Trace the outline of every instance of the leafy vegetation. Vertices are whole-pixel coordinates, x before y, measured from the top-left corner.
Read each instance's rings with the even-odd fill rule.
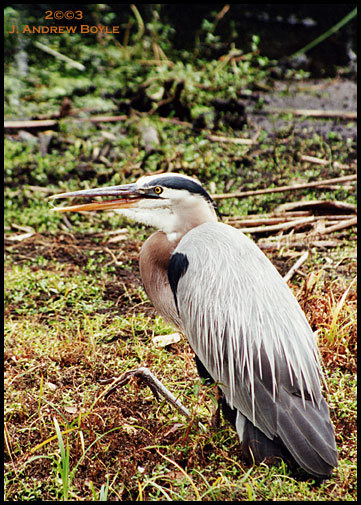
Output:
[[[324,120],[321,134],[315,121],[309,120],[306,132],[299,134],[293,117],[282,115],[285,127],[260,128],[241,111],[242,100],[262,111],[265,90],[272,89],[279,65],[258,53],[259,37],[251,39],[249,53],[227,44],[216,33],[217,15],[205,20],[193,51],[173,49],[174,29],[161,21],[161,6],[155,6],[151,21],[145,23],[135,5],[125,23],[122,43],[112,36],[102,37],[61,34],[51,38],[44,35],[5,37],[5,114],[7,119],[36,119],[58,113],[65,96],[75,112],[58,120],[58,127],[50,130],[7,130],[5,140],[5,462],[5,497],[9,500],[143,500],[356,500],[356,404],[356,343],[355,228],[343,230],[334,249],[311,247],[309,259],[290,284],[318,337],[329,390],[327,394],[339,450],[339,467],[330,480],[318,485],[291,473],[287,465],[246,467],[237,435],[225,420],[217,430],[209,424],[214,404],[214,391],[199,381],[192,354],[186,340],[157,349],[152,338],[175,331],[155,314],[140,283],[137,258],[141,243],[152,230],[129,223],[111,213],[61,215],[53,213],[46,197],[52,193],[133,181],[144,173],[167,170],[197,176],[211,193],[254,190],[353,174],[356,138],[340,135],[344,120]],[[221,200],[219,207],[222,217],[269,213],[285,201],[321,199],[357,203],[353,186],[338,186]],[[134,380],[106,399],[99,379],[115,376],[138,366],[148,366],[192,411],[191,423],[163,402],[157,403],[148,389]],[[293,265],[297,252],[287,248],[266,251],[283,274]],[[33,44],[37,40],[87,67],[83,72],[43,52]],[[25,22],[23,11],[5,8],[5,26]],[[92,15],[101,17],[104,24],[115,22],[108,8],[94,5]],[[254,144],[214,141],[210,134],[236,139],[254,138]],[[93,122],[85,119],[95,115],[123,117],[117,122]],[[150,149],[144,136],[144,128],[157,132],[158,141]],[[301,71],[287,70],[287,76],[303,86],[306,75]],[[330,161],[327,165],[314,164],[301,158],[305,154]],[[225,52],[215,60],[210,50]]]

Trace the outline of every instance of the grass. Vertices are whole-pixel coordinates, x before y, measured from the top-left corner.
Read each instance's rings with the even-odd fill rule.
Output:
[[[264,464],[249,468],[242,461],[237,435],[226,422],[215,432],[209,425],[214,393],[201,384],[196,372],[192,354],[185,340],[166,348],[157,349],[152,343],[153,336],[173,331],[160,318],[154,316],[141,287],[129,279],[124,280],[126,287],[113,292],[118,273],[102,270],[102,283],[94,278],[94,271],[87,272],[70,261],[48,260],[46,266],[23,260],[6,262],[6,290],[7,294],[5,335],[6,389],[6,493],[13,499],[81,499],[96,500],[107,494],[108,499],[137,500],[181,499],[190,500],[251,499],[325,500],[329,498],[351,500],[355,499],[355,344],[355,284],[346,279],[330,280],[327,272],[318,266],[318,280],[313,284],[309,280],[314,262],[307,264],[308,279],[298,278],[293,288],[311,324],[320,328],[319,343],[325,365],[329,390],[328,397],[340,452],[340,467],[331,479],[318,487],[313,486],[312,479],[302,482],[294,479],[286,466],[270,467]],[[105,387],[96,382],[99,378],[117,375],[140,365],[148,366],[188,407],[207,429],[201,432],[165,403],[157,404],[148,389],[133,382],[105,400]],[[54,236],[43,237],[51,251]],[[334,256],[334,265],[340,262],[340,255]],[[139,248],[140,243],[134,239],[133,248]]]
[[[208,135],[213,123],[212,98],[237,97],[237,89],[257,90],[257,83],[270,81],[275,64],[260,56],[255,37],[252,52],[232,61],[231,49],[225,60],[208,60],[194,54],[180,58],[172,53],[165,29],[156,17],[150,27],[142,27],[137,15],[128,45],[116,45],[107,38],[102,46],[90,40],[74,45],[71,53],[67,36],[56,38],[59,52],[67,47],[70,56],[87,65],[87,73],[79,78],[61,63],[45,56],[40,67],[36,53],[29,52],[29,73],[19,80],[13,58],[6,61],[6,116],[16,118],[19,102],[28,116],[58,110],[63,96],[71,96],[74,108],[94,106],[108,113],[128,113],[128,119],[121,123],[96,125],[67,118],[61,121],[59,130],[27,136],[15,133],[5,137],[5,499],[13,501],[48,500],[96,501],[197,500],[302,500],[307,501],[356,500],[356,340],[355,231],[351,228],[337,235],[341,245],[332,249],[311,248],[309,258],[290,283],[313,329],[317,329],[328,389],[327,395],[339,451],[339,467],[330,479],[317,487],[311,478],[304,482],[292,474],[286,464],[247,466],[243,461],[238,436],[226,421],[216,430],[209,424],[214,404],[214,390],[202,384],[197,374],[192,353],[185,339],[164,348],[155,347],[152,338],[175,331],[154,312],[142,287],[138,267],[138,252],[150,229],[128,223],[113,213],[62,216],[52,212],[46,197],[49,193],[130,182],[146,172],[171,170],[197,176],[211,192],[243,191],[347,175],[354,172],[355,140],[333,132],[333,121],[326,136],[312,131],[296,136],[291,118],[285,132],[260,130],[256,145],[248,146],[210,141]],[[281,203],[303,199],[339,200],[357,203],[353,187],[326,188],[221,201],[220,210],[224,217],[270,212]],[[172,78],[174,87],[181,81],[186,83],[181,102],[189,109],[191,121],[204,113],[208,127],[201,130],[174,122],[175,110],[165,116],[129,111],[129,101],[145,81],[148,97],[155,97]],[[138,366],[148,366],[193,413],[189,422],[165,402],[157,403],[147,387],[133,380],[105,400],[106,387],[98,379],[113,377]],[[160,148],[147,156],[137,122],[144,120],[159,132]],[[295,251],[285,248],[266,252],[283,275],[294,264]],[[216,133],[230,137],[255,135],[253,124],[234,130],[223,115]],[[140,60],[154,60],[154,42],[166,53],[171,63],[144,65]],[[330,160],[330,165],[322,166],[300,161],[300,153]],[[50,148],[44,153],[39,149],[44,135],[51,136]],[[111,242],[117,229],[125,229],[122,240]],[[349,168],[335,168],[334,160]],[[198,429],[197,420],[206,428]]]

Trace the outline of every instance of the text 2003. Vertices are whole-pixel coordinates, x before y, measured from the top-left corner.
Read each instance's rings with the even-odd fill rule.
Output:
[[[57,11],[46,11],[45,14],[45,19],[49,19],[62,20],[62,19],[71,20],[73,19],[78,20],[83,19],[83,12],[79,10],[77,11],[73,11],[69,10],[64,12],[60,10],[55,10]]]

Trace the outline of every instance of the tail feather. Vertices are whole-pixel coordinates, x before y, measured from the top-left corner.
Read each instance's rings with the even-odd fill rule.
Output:
[[[272,439],[267,436],[247,419],[242,423],[235,422],[241,440],[244,453],[248,460],[253,461],[258,465],[263,459],[281,458],[289,462],[295,462],[308,473],[320,478],[326,478],[330,476],[333,470],[337,465],[337,452],[332,424],[329,418],[329,411],[326,401],[322,398],[320,407],[307,401],[305,409],[301,398],[291,397],[286,408],[278,407],[277,412],[277,433]],[[237,421],[241,414],[237,412]]]
[[[325,399],[321,396],[318,404],[313,402],[309,396],[303,401],[297,387],[288,385],[280,388],[277,400],[273,399],[272,393],[267,387],[267,381],[255,380],[256,397],[257,425],[264,428],[259,428],[243,415],[239,409],[230,407],[224,394],[222,400],[222,409],[224,415],[236,429],[241,440],[244,454],[249,461],[258,464],[265,459],[281,458],[291,464],[295,462],[308,473],[319,478],[326,478],[330,476],[333,470],[337,465],[337,452],[334,431],[329,414],[329,409]],[[197,356],[196,359],[197,367],[200,375],[210,384],[214,381]]]
[[[279,437],[276,437],[272,440],[265,435],[248,420],[246,420],[244,425],[242,445],[243,453],[249,462],[253,462],[257,464],[261,463],[264,459],[271,460],[275,458],[281,458],[287,461],[292,461],[293,459],[291,455]]]
[[[319,406],[313,404],[309,401],[304,409],[301,399],[293,397],[288,409],[279,409],[278,426],[278,434],[294,458],[300,466],[310,473],[319,477],[327,477],[331,475],[333,468],[337,466],[337,452],[334,431],[329,415],[329,410],[326,401],[322,398]]]

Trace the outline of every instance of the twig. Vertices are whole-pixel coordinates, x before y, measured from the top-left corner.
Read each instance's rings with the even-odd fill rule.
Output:
[[[211,135],[207,135],[207,139],[218,142],[230,143],[244,145],[252,145],[255,143],[253,139],[251,139],[228,137],[213,135],[209,134]]]
[[[30,232],[35,233],[34,229],[33,228],[29,226],[19,225],[15,223],[11,223],[11,228],[13,228],[22,231],[26,232]]]
[[[294,249],[302,250],[309,247],[327,248],[331,248],[340,246],[342,240],[322,240],[304,241],[306,240],[298,241],[293,240],[291,241],[287,240],[287,246],[291,247]],[[275,249],[279,249],[281,246],[285,246],[286,244],[279,240],[274,242],[258,242],[258,246],[263,250]]]
[[[286,215],[289,215],[290,211],[296,211],[293,209],[297,209],[297,211],[303,210],[314,211],[328,209],[332,210],[334,209],[338,209],[342,211],[351,213],[356,214],[357,208],[355,204],[334,200],[303,200],[305,201],[293,202],[289,202],[279,205],[275,210],[276,214],[279,213],[286,213]]]
[[[225,221],[233,224],[231,225],[246,226],[275,225],[281,223],[293,223],[298,220],[301,216],[288,216],[287,214],[282,216],[272,218],[258,219],[249,219],[235,218]],[[321,215],[317,216],[311,216],[315,218],[315,221],[339,221],[347,219],[351,219],[349,215]],[[305,214],[307,216],[309,216],[309,213]]]
[[[257,111],[253,111],[253,113],[262,114],[291,114],[299,116],[318,117],[325,117],[351,119],[357,119],[357,112],[353,111],[331,110],[305,109],[281,108],[268,108]]]
[[[273,225],[277,224],[282,223],[290,222],[299,219],[296,217],[279,216],[281,217],[273,217],[261,219],[249,219],[235,218],[225,221],[233,224],[231,225],[246,226],[244,227],[250,226]]]
[[[283,278],[285,281],[286,282],[290,280],[298,268],[307,260],[308,256],[308,251],[306,251],[298,260],[290,269],[287,273]]]
[[[353,190],[353,186],[349,185],[343,185],[345,186],[339,185],[330,185],[324,184],[319,186],[319,189],[325,189],[334,191],[341,190],[341,189],[345,191],[351,191]]]
[[[95,123],[100,122],[111,122],[124,121],[128,119],[128,116],[124,115],[120,115],[122,116],[94,116],[87,118],[77,118],[77,121],[90,121]]]
[[[71,231],[72,231],[72,225],[68,218],[67,218],[65,214],[62,215],[62,220],[63,220],[66,227],[68,229]]]
[[[354,218],[346,220],[342,222],[329,227],[325,229],[322,233],[322,235],[328,234],[333,232],[336,231],[337,231],[353,226],[357,224],[357,217],[354,217]]]
[[[316,216],[306,217],[301,219],[297,219],[292,221],[268,226],[261,226],[253,227],[237,228],[241,231],[245,233],[265,233],[277,231],[290,229],[291,228],[295,228],[307,224],[309,224],[316,221]]]
[[[83,64],[79,63],[68,57],[49,47],[35,40],[34,45],[43,51],[53,56],[58,59],[64,61],[74,68],[78,69],[79,70],[84,71],[86,68]]]
[[[256,195],[272,193],[288,191],[293,191],[313,187],[317,187],[321,185],[328,184],[347,182],[353,180],[357,180],[357,174],[352,174],[354,175],[345,176],[337,178],[319,181],[312,182],[303,184],[298,184],[291,186],[283,186],[276,188],[270,188],[266,189],[249,191],[234,193],[217,194],[213,194],[212,197],[215,200],[230,198],[239,198]]]
[[[29,232],[19,235],[11,235],[5,236],[5,240],[11,241],[14,242],[20,242],[29,238],[35,234],[34,230],[33,232]]]
[[[124,234],[128,232],[128,229],[126,228],[121,228],[119,229],[113,230],[109,230],[105,232],[102,232],[93,234],[94,237],[104,237],[116,235]]]
[[[147,60],[137,60],[138,65],[139,64],[146,65],[151,65],[158,64],[159,66],[159,60],[151,59]],[[167,65],[171,67],[172,67],[176,64],[175,63],[169,60],[162,60],[162,65]]]
[[[35,128],[49,128],[57,125],[58,121],[54,120],[15,120],[11,121],[4,121],[4,128],[7,129],[14,129]]]
[[[4,121],[4,129],[18,129],[41,128],[48,128],[57,126],[59,120],[23,120],[25,121],[17,120],[12,121]],[[77,118],[76,121],[80,122],[84,122],[89,121],[94,123],[103,122],[115,122],[127,120],[129,116],[123,115],[121,116],[96,116],[81,118]]]
[[[267,226],[248,227],[246,226],[242,228],[236,228],[240,231],[244,233],[265,233],[283,231],[293,228],[298,228],[301,226],[324,220],[324,216],[312,216],[301,219],[293,220],[288,222]],[[357,224],[357,217],[353,217],[353,218],[345,220],[344,219],[339,223],[333,225],[320,231],[315,230],[318,236],[321,236],[353,226]],[[301,234],[305,239],[307,236],[305,233],[297,234],[297,238],[301,238]]]
[[[106,247],[104,250],[105,252],[109,253],[112,258],[112,261],[108,262],[107,262],[105,266],[109,266],[114,264],[117,266],[121,266],[122,264],[122,262],[117,260],[122,253],[119,253],[117,258],[115,255],[112,251],[112,250]]]
[[[263,214],[251,214],[245,217],[250,220],[253,219],[253,220],[266,219],[274,217],[275,218],[283,217],[292,218],[292,217],[297,218],[309,216],[311,215],[311,211],[307,210],[285,212],[283,209],[279,212],[276,208],[274,212]],[[230,216],[226,218],[228,222],[235,222],[245,219],[242,217],[236,217]]]
[[[345,165],[340,163],[336,161],[326,160],[312,156],[300,154],[299,157],[300,160],[324,166],[326,166],[330,164],[335,168],[342,169],[346,169],[350,168],[349,165]]]

